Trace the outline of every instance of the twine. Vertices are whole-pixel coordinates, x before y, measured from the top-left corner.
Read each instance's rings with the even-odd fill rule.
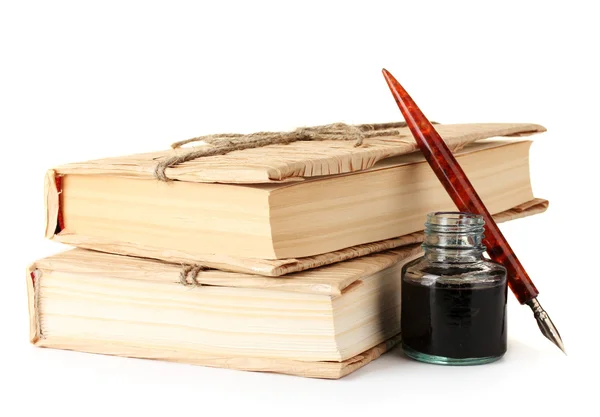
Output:
[[[202,284],[198,282],[197,277],[200,272],[209,268],[198,265],[185,265],[180,273],[180,283],[185,286],[202,286]]]
[[[328,140],[355,141],[354,147],[361,146],[365,139],[376,137],[395,136],[402,134],[399,129],[407,126],[405,122],[393,122],[391,123],[352,125],[337,123],[319,126],[298,128],[290,132],[260,132],[248,134],[215,134],[197,137],[173,143],[170,147],[177,149],[186,144],[196,142],[203,142],[214,146],[198,148],[192,148],[189,152],[167,157],[156,165],[154,172],[155,178],[161,181],[171,181],[165,174],[166,169],[185,162],[209,156],[223,155],[233,151],[262,147],[277,144],[287,144],[297,141],[324,141]]]

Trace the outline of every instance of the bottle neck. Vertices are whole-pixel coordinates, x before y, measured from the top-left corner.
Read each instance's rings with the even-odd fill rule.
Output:
[[[483,253],[486,249],[482,242],[484,234],[484,222],[481,216],[469,213],[451,212],[435,212],[428,215],[425,227],[425,239],[423,245],[425,258],[431,262],[450,263],[468,263],[477,262],[483,259]]]
[[[446,263],[471,263],[483,260],[483,252],[486,250],[464,250],[466,249],[458,250],[430,247],[423,245],[424,251],[424,256],[429,262]]]

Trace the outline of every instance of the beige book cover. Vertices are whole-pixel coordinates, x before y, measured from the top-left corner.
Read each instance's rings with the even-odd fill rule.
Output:
[[[379,136],[365,139],[362,145],[357,147],[353,141],[331,140],[301,140],[286,144],[277,144],[241,150],[235,150],[223,155],[206,156],[167,168],[165,174],[169,179],[187,182],[213,182],[235,184],[279,183],[283,181],[298,181],[317,176],[341,174],[366,170],[373,167],[377,162],[392,157],[417,151],[418,147],[408,127],[399,127],[389,136]],[[163,159],[189,152],[188,148],[178,148],[162,151],[101,159],[59,166],[54,169],[56,175],[76,174],[87,175],[114,175],[138,178],[153,179],[157,164]],[[492,137],[503,137],[526,136],[546,131],[542,125],[524,123],[473,123],[471,124],[439,124],[435,127],[449,147],[454,152],[473,142]]]

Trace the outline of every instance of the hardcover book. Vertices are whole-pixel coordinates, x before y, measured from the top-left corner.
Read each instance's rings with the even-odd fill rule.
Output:
[[[400,304],[399,277],[401,266],[420,253],[420,246],[414,245],[289,275],[285,278],[274,278],[212,270],[202,271],[187,286],[181,265],[79,249],[75,249],[37,261],[27,270],[31,342],[38,346],[114,355],[164,360],[235,369],[283,373],[310,377],[339,378],[375,359],[398,341]]]
[[[243,150],[192,160],[167,168],[165,172],[170,181],[159,181],[153,176],[158,162],[171,155],[186,151],[181,149],[70,164],[50,170],[46,179],[47,237],[68,244],[107,252],[156,258],[172,262],[199,263],[231,270],[239,270],[241,264],[253,269],[254,260],[278,260],[288,265],[299,258],[306,258],[393,238],[422,230],[423,216],[427,211],[455,209],[453,204],[419,153],[408,129],[403,128],[395,136],[367,139],[360,148],[346,141],[303,141]],[[544,131],[542,126],[530,124],[466,124],[462,125],[438,125],[437,129],[453,150],[491,212],[499,213],[534,200],[529,179],[528,153],[530,142],[525,140],[483,140],[489,137],[526,135]],[[253,272],[276,275],[257,266]]]

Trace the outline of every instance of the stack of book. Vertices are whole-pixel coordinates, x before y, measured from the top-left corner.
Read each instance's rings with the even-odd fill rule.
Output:
[[[344,141],[303,141],[243,150],[191,160],[166,169],[167,182],[154,178],[155,165],[164,158],[187,150],[180,149],[69,164],[50,170],[46,177],[46,237],[77,248],[34,262],[27,271],[31,342],[38,346],[133,357],[159,359],[210,366],[338,379],[374,360],[397,343],[400,337],[400,276],[402,266],[419,255],[426,212],[456,209],[415,145],[408,128],[393,136],[372,138],[359,147]],[[530,124],[467,124],[436,126],[499,223],[545,211],[549,202],[533,197],[529,174],[529,140],[499,138],[529,135],[545,131],[542,126]]]

